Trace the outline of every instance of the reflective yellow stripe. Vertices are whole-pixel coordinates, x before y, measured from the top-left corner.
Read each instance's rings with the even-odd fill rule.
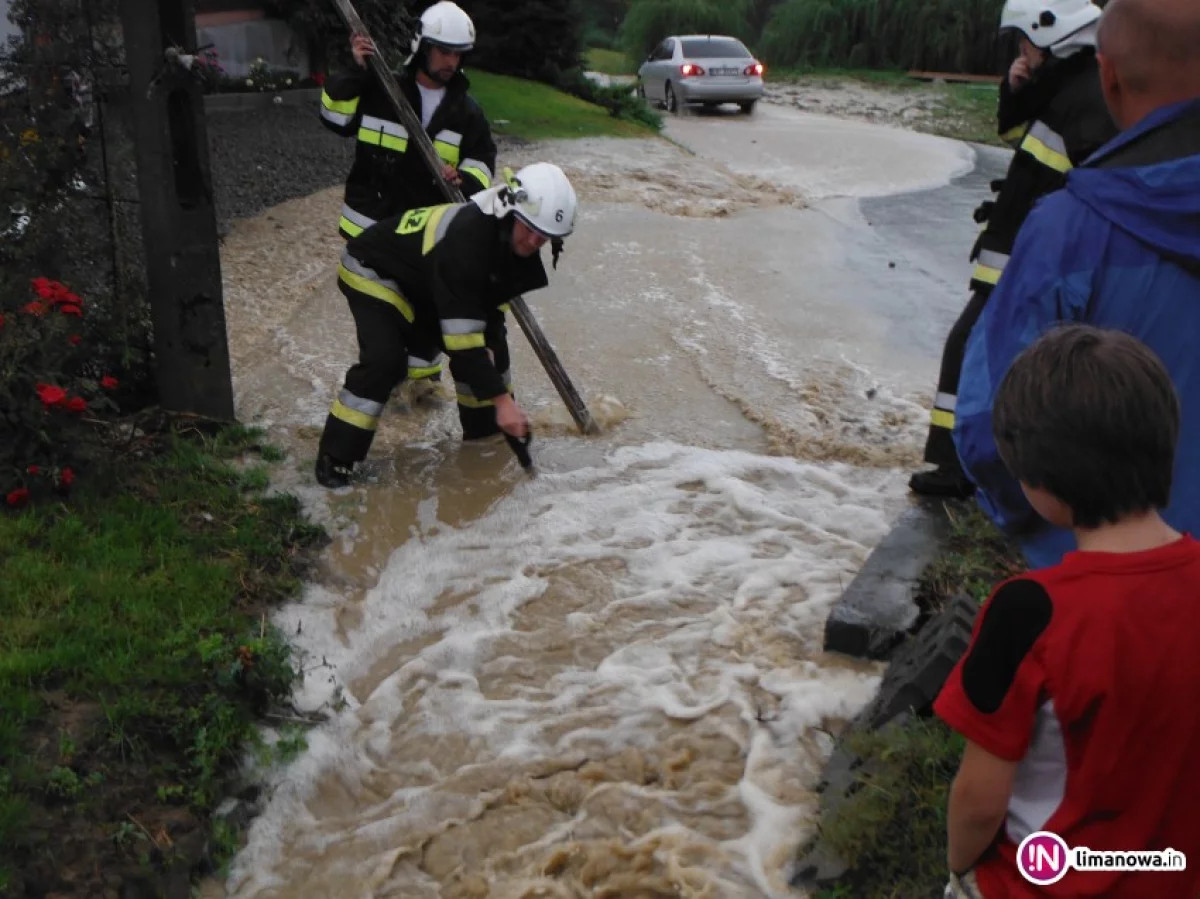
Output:
[[[355,224],[343,215],[339,220],[339,227],[352,237],[356,237],[362,233],[364,229]]]
[[[931,411],[931,422],[933,426],[953,431],[955,422],[955,414],[936,408]]]
[[[1063,173],[1070,171],[1073,167],[1068,157],[1046,145],[1042,140],[1030,133],[1022,142],[1020,149],[1028,153],[1044,165],[1058,172]]]
[[[445,346],[448,351],[460,351],[478,348],[484,348],[486,345],[485,335],[481,332],[476,333],[451,335],[443,334],[443,341]]]
[[[972,274],[973,279],[993,286],[997,284],[1002,274],[1002,270],[980,264],[976,264]]]
[[[431,377],[441,372],[443,367],[440,363],[432,367],[422,368],[410,367],[408,370],[408,378],[416,380]]]
[[[491,183],[488,173],[482,169],[474,166],[465,166],[460,170],[466,174],[470,174],[480,181],[484,188],[488,188]]]
[[[1030,123],[1025,122],[1000,135],[1000,139],[1011,146],[1015,147],[1019,144]]]
[[[359,103],[359,98],[343,101],[334,101],[326,92],[322,91],[322,104],[324,108],[333,112],[348,115],[353,115],[357,110]]]
[[[504,303],[498,307],[499,311],[507,313],[512,311],[509,303]]]
[[[339,400],[335,400],[331,409],[331,416],[361,430],[376,431],[378,424],[378,419],[348,407]]]
[[[358,138],[362,143],[404,153],[408,144],[408,139],[382,133],[364,128],[359,129]]]
[[[434,146],[438,156],[443,159],[448,163],[456,166],[461,158],[461,152],[459,147],[440,141],[435,141]]]
[[[422,250],[422,255],[427,255],[432,250],[436,243],[438,225],[447,212],[451,207],[447,204],[435,208],[433,212],[430,216],[425,226]]]
[[[470,394],[456,393],[456,400],[458,404],[467,408],[483,408],[492,407],[496,404],[493,399],[481,400]],[[508,393],[512,396],[512,389],[509,387]]]
[[[414,323],[415,317],[412,308],[406,300],[397,293],[382,285],[349,271],[343,264],[338,265],[339,278],[352,288],[362,293],[388,303],[398,309],[409,323]]]

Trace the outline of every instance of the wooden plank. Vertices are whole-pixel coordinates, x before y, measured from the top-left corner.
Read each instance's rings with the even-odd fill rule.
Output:
[[[519,296],[508,303],[516,319],[580,430],[586,435],[600,433],[597,425],[523,298]],[[381,56],[376,45],[376,52],[369,56],[371,68],[379,79],[393,106],[448,200],[455,203],[465,202],[465,198],[461,191],[442,176],[443,161],[438,156],[425,129],[402,93],[391,70]],[[333,0],[351,32],[369,37],[369,32],[349,0]]]

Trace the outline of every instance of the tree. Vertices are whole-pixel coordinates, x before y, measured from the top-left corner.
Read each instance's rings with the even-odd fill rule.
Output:
[[[461,0],[460,5],[473,18],[476,28],[476,47],[470,61],[481,69],[559,84],[564,73],[580,67],[582,60],[583,17],[575,0],[528,0],[518,3],[507,0]]]

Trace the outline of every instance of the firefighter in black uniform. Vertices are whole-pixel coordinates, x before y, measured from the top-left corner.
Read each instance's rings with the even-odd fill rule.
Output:
[[[414,340],[444,349],[449,357],[464,440],[474,440],[501,433],[520,439],[528,433],[528,419],[513,397],[505,319],[506,304],[515,297],[549,284],[539,250],[550,240],[556,267],[563,240],[575,229],[577,196],[562,170],[550,163],[536,163],[462,203],[417,208],[382,220],[348,242],[339,267],[339,288],[347,299],[357,327],[361,360],[349,370],[329,413],[319,447],[315,478],[324,486],[334,488],[348,484],[355,463],[366,458],[388,395],[409,376],[405,362]]]
[[[356,157],[348,177],[338,230],[345,239],[355,238],[377,221],[409,210],[445,202],[438,183],[415,146],[410,153],[406,127],[400,123],[386,93],[367,68],[367,57],[375,51],[369,38],[355,34],[351,43],[358,68],[329,79],[321,99],[321,120],[326,127],[343,137],[356,136]],[[468,197],[491,186],[497,153],[486,116],[469,93],[469,81],[460,69],[463,55],[474,47],[475,31],[470,17],[453,2],[442,0],[423,12],[412,55],[396,78],[411,107],[419,116],[444,164],[443,174]],[[411,344],[408,376],[415,381],[440,379],[442,364],[436,347]]]
[[[1022,223],[1039,198],[1064,186],[1068,172],[1118,133],[1102,95],[1095,52],[1095,31],[1102,10],[1087,0],[1008,0],[1001,14],[1001,31],[1019,31],[1021,52],[1001,86],[998,119],[999,135],[1016,150],[1005,178],[992,184],[996,197],[977,208],[974,219],[985,226],[973,249],[972,298],[950,331],[944,347],[937,390],[925,452],[925,460],[937,468],[912,475],[910,489],[919,494],[967,498],[975,489],[962,470],[952,438],[958,384],[967,340],[1004,268]]]

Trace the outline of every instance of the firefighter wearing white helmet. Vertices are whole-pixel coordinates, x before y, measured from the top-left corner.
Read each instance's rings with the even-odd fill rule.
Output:
[[[984,226],[970,255],[974,266],[970,283],[971,299],[946,338],[924,459],[938,467],[914,474],[909,486],[919,494],[965,498],[975,489],[962,470],[953,441],[957,392],[966,342],[1004,270],[1021,226],[1038,199],[1065,186],[1067,173],[1118,134],[1102,95],[1095,51],[1095,33],[1101,10],[1087,0],[1007,0],[1000,15],[1000,31],[1018,34],[1020,50],[999,90],[998,134],[1016,150],[1005,178],[992,184],[995,199],[983,203],[975,212],[975,220]]]
[[[349,369],[329,412],[319,448],[315,477],[325,487],[341,487],[349,482],[355,465],[367,456],[386,400],[408,375],[402,361],[413,342],[436,343],[448,354],[464,440],[476,440],[502,434],[522,439],[530,426],[513,393],[505,316],[509,300],[548,285],[548,274],[539,251],[551,241],[556,261],[563,242],[576,229],[577,195],[560,167],[536,162],[513,175],[508,169],[502,182],[462,203],[433,205],[384,219],[347,243],[339,268],[339,286],[353,314],[360,342],[359,362]]]
[[[413,146],[386,93],[368,68],[368,57],[375,52],[371,40],[356,34],[350,42],[356,65],[327,81],[321,99],[321,119],[324,126],[340,136],[356,138],[355,160],[348,177],[337,229],[344,239],[354,238],[377,221],[407,210],[442,202],[443,193],[420,153]],[[470,17],[454,3],[444,0],[424,11],[417,26],[411,54],[396,78],[402,92],[420,118],[443,164],[443,175],[469,197],[491,186],[496,162],[496,149],[487,117],[469,93],[470,83],[461,70],[463,54],[474,47],[475,29]],[[442,360],[434,347],[411,346],[410,378],[424,385],[426,396],[434,392],[429,382],[441,378]]]

